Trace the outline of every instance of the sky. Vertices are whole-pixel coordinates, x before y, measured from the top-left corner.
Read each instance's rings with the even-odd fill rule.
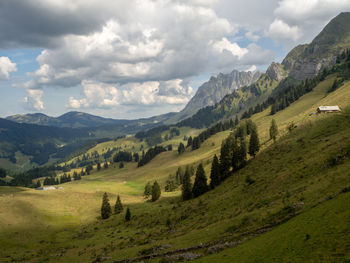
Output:
[[[183,109],[201,84],[220,73],[228,73],[235,69],[243,71],[265,71],[271,62],[281,62],[287,53],[296,45],[310,42],[330,20],[341,12],[350,11],[350,0],[156,0],[30,0],[0,0],[0,117],[18,114],[39,112],[52,116],[58,116],[69,111],[80,111],[92,114],[119,119],[132,119],[152,116]]]

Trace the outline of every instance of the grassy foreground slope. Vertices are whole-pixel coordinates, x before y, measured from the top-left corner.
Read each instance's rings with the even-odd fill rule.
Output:
[[[225,250],[217,254],[208,256],[200,259],[194,262],[294,262],[349,262],[350,258],[350,231],[349,227],[350,209],[350,193],[346,193],[341,195],[314,208],[292,219],[288,222],[265,234],[236,247]]]
[[[296,220],[303,220],[314,214],[316,209],[336,200],[342,203],[345,197],[339,194],[346,187],[350,187],[350,124],[349,111],[338,114],[307,116],[319,104],[337,104],[343,107],[349,105],[349,82],[331,94],[327,94],[328,84],[333,81],[329,78],[289,107],[273,116],[281,128],[293,120],[300,126],[290,134],[283,135],[276,144],[267,147],[270,142],[265,144],[265,149],[243,169],[228,179],[217,188],[196,199],[180,203],[180,192],[162,193],[162,198],[155,203],[145,202],[142,196],[143,187],[147,181],[156,179],[160,181],[162,188],[169,173],[174,173],[178,166],[203,162],[208,176],[212,156],[219,151],[221,142],[230,132],[219,133],[203,143],[199,150],[185,152],[182,156],[178,156],[175,151],[162,153],[144,167],[137,169],[135,164],[127,164],[124,169],[112,168],[85,177],[80,181],[64,184],[62,190],[41,192],[32,189],[0,187],[0,244],[3,248],[0,252],[1,261],[56,262],[91,262],[100,258],[105,258],[109,261],[135,257],[149,253],[159,246],[163,248],[162,252],[195,246],[201,243],[220,243],[239,240],[263,227],[282,224],[270,232],[233,249],[248,246],[242,252],[242,258],[247,258],[255,252],[249,249],[262,246],[264,242],[250,243],[267,235],[273,235],[274,243],[259,254],[273,253],[273,244],[279,244],[278,252],[290,242],[274,232]],[[106,191],[109,193],[111,204],[114,204],[117,194],[121,194],[124,204],[130,206],[132,213],[131,223],[124,223],[124,214],[116,215],[105,221],[98,220],[102,194]],[[262,141],[267,140],[267,132],[271,118],[266,110],[252,118],[257,122]],[[333,239],[344,240],[337,249],[344,252],[349,245],[349,240],[342,238],[343,233],[350,230],[334,231],[330,227],[328,235]],[[323,227],[315,218],[314,231],[309,233],[300,232],[302,236],[310,235],[310,241],[318,235],[323,236],[324,227],[318,231],[317,226]],[[330,226],[348,220],[345,213],[338,213],[340,219],[327,216]],[[341,259],[347,257],[345,252],[336,255],[320,251],[320,257],[328,255],[332,259]],[[289,261],[280,253],[276,253],[276,261]],[[206,249],[197,249],[195,253],[203,255],[207,253]],[[246,182],[247,175],[254,181],[250,184]],[[282,222],[297,216],[286,224]],[[294,246],[297,254],[300,247]],[[170,226],[165,225],[169,218]],[[159,262],[158,257],[152,262]]]

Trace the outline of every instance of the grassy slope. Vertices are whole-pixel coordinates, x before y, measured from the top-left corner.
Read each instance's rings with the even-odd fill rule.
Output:
[[[179,191],[172,193],[163,193],[162,199],[155,204],[144,201],[141,195],[145,182],[157,179],[163,184],[169,173],[174,173],[177,167],[202,161],[208,174],[210,167],[208,160],[219,151],[221,140],[227,136],[229,132],[220,133],[206,141],[200,149],[180,156],[173,152],[167,152],[158,156],[149,164],[142,168],[136,168],[136,164],[129,164],[123,169],[113,168],[85,177],[80,181],[63,184],[64,190],[41,192],[29,189],[0,187],[0,223],[0,243],[4,249],[0,253],[0,258],[11,260],[10,256],[18,260],[34,261],[47,258],[51,261],[77,262],[77,258],[84,261],[90,260],[103,253],[115,259],[136,256],[138,251],[159,244],[171,244],[173,249],[224,238],[232,238],[244,232],[256,229],[276,219],[284,205],[303,202],[301,212],[308,212],[314,206],[325,201],[330,196],[336,196],[343,187],[350,185],[349,171],[350,164],[348,160],[335,167],[327,168],[324,164],[343,146],[350,145],[350,126],[348,117],[344,115],[307,116],[318,104],[337,104],[341,106],[349,105],[349,83],[325,97],[328,86],[332,81],[332,77],[285,110],[277,113],[274,117],[281,128],[293,120],[300,123],[299,128],[291,135],[282,137],[277,144],[263,152],[244,169],[216,189],[195,200],[179,204]],[[133,217],[132,222],[126,225],[123,221],[123,215],[114,216],[109,220],[95,223],[99,213],[101,197],[104,190],[110,194],[111,203],[115,202],[116,194],[120,194],[124,203],[131,206]],[[267,131],[271,117],[266,110],[253,118],[258,124],[262,140],[267,139]],[[164,224],[167,218],[171,219],[173,231],[169,232]],[[244,182],[247,175],[254,179],[255,183],[249,186]],[[317,117],[320,121],[310,123],[305,120],[315,120]],[[55,255],[62,250],[63,258]]]
[[[350,193],[346,193],[311,210],[294,218],[288,222],[265,234],[234,248],[228,249],[220,253],[202,258],[194,262],[280,262],[348,262],[350,259],[350,237],[349,233],[350,203]]]

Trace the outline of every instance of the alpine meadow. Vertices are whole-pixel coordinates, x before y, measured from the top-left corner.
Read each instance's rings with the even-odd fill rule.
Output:
[[[137,262],[163,263],[180,262],[350,262],[350,5],[349,1],[312,0],[234,1],[181,1],[159,0],[125,1],[35,0],[28,2],[5,0],[0,5],[0,114],[0,262],[104,262],[108,263]]]

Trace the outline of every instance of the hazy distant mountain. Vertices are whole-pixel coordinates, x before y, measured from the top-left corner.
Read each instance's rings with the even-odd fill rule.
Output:
[[[181,120],[191,116],[196,113],[199,109],[216,104],[217,103],[228,94],[230,94],[241,87],[250,85],[251,84],[258,80],[261,75],[261,72],[241,72],[234,69],[231,73],[227,74],[220,73],[217,77],[211,77],[209,81],[201,85],[192,99],[191,99],[183,110],[173,118],[172,117],[171,121],[177,120]]]
[[[63,127],[77,128],[88,127],[96,127],[111,124],[123,124],[126,120],[117,120],[95,116],[90,114],[79,112],[68,112],[56,118],[48,116],[44,114],[40,113],[17,115],[10,116],[5,119],[13,121],[20,123],[35,124],[48,126]]]
[[[78,128],[92,128],[104,126],[134,126],[141,126],[148,124],[153,124],[164,121],[176,113],[170,113],[152,117],[133,120],[114,119],[110,118],[105,118],[81,112],[72,111],[64,114],[56,118],[55,117],[51,117],[41,113],[27,114],[20,114],[7,117],[6,119],[19,123],[35,124],[39,125],[59,127]]]

